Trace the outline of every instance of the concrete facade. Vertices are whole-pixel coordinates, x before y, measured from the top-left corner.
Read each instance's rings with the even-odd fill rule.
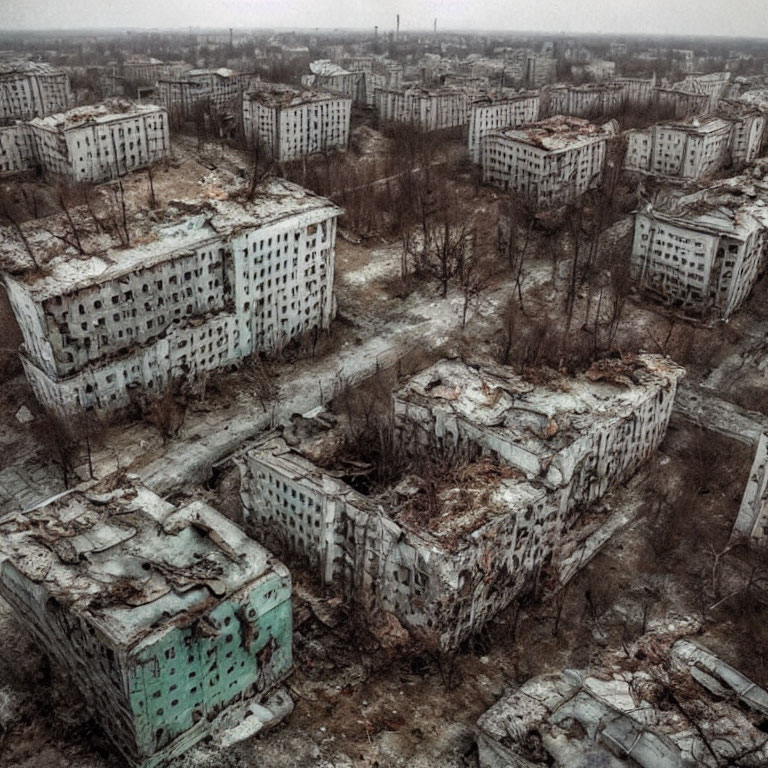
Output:
[[[90,712],[127,763],[138,768],[155,768],[180,755],[203,738],[240,724],[292,670],[291,578],[287,569],[216,510],[197,500],[175,507],[140,485],[130,484],[114,490],[98,487],[68,494],[0,523],[0,593],[57,669],[69,676],[81,693]]]
[[[676,88],[658,87],[654,91],[654,103],[660,111],[671,113],[676,120],[703,114],[709,111],[710,100],[707,94],[689,91]]]
[[[0,123],[17,120],[27,120],[63,111],[69,107],[71,100],[71,93],[69,79],[65,73],[47,64],[24,61],[0,62]]]
[[[0,175],[31,171],[36,166],[36,155],[34,149],[34,139],[29,126],[25,123],[20,122],[7,126],[0,126]]]
[[[375,90],[374,98],[376,110],[379,118],[382,122],[401,122],[408,123],[423,131],[433,131],[466,125],[469,119],[469,97],[466,91],[460,88],[446,88],[429,90],[418,88],[395,89],[384,88]]]
[[[548,115],[565,115],[595,118],[616,113],[623,107],[625,95],[623,86],[612,83],[605,84],[569,85],[557,85],[544,89],[544,102]]]
[[[65,113],[32,120],[29,124],[36,162],[47,175],[64,177],[73,182],[96,182],[108,180],[148,166],[168,156],[170,152],[170,135],[167,112],[161,107],[116,100],[97,105],[75,108]]]
[[[247,205],[225,201],[187,204],[183,214],[171,206],[163,215],[164,221],[145,232],[146,244],[76,260],[68,250],[46,264],[46,275],[5,275],[8,294],[23,335],[22,362],[35,394],[46,407],[63,415],[86,411],[106,412],[130,406],[133,390],[160,392],[172,382],[237,363],[255,352],[277,349],[304,332],[329,328],[333,312],[333,283],[337,206],[288,182],[274,180],[266,184],[258,201]],[[2,247],[6,269],[16,272],[25,252],[16,235],[9,232]],[[29,230],[26,235],[33,248],[51,244],[42,234]]]
[[[753,538],[761,541],[765,539],[768,534],[768,435],[763,432],[757,439],[754,457],[736,521],[733,530],[733,537]]]
[[[225,68],[214,70],[188,69],[175,78],[161,79],[157,82],[157,93],[171,120],[177,122],[190,119],[200,110],[209,115],[217,115],[229,111],[235,113],[240,111],[240,99],[249,77]]]
[[[517,127],[538,120],[540,109],[540,96],[536,93],[521,93],[510,98],[503,97],[497,100],[487,99],[473,102],[470,111],[468,141],[468,149],[471,160],[476,164],[480,164],[482,155],[482,141],[489,133],[506,128]]]
[[[614,120],[600,127],[580,118],[557,116],[522,128],[493,132],[485,138],[482,148],[483,182],[507,190],[513,190],[528,198],[538,207],[551,207],[565,204],[600,184],[607,154],[608,140],[618,133]]]
[[[311,154],[347,148],[350,128],[351,100],[331,93],[301,92],[282,85],[266,85],[245,95],[243,102],[243,128],[247,141],[251,144],[258,142],[271,158],[279,162],[291,161]]]
[[[672,123],[657,125],[645,130],[627,132],[627,151],[624,166],[629,170],[656,174],[662,176],[694,180],[712,174],[732,161],[732,127],[730,121],[712,117],[683,123]]]
[[[458,489],[448,488],[438,494],[439,511],[426,522],[405,512],[414,479],[407,475],[383,496],[364,496],[333,473],[324,470],[280,439],[269,439],[240,455],[241,489],[246,526],[266,544],[305,558],[325,584],[334,584],[372,619],[392,613],[419,644],[446,652],[455,649],[503,607],[535,585],[542,567],[558,554],[563,535],[579,523],[578,510],[603,495],[614,484],[627,478],[655,451],[665,433],[681,369],[660,358],[648,356],[631,363],[617,364],[615,371],[632,371],[638,384],[627,387],[603,382],[597,372],[568,380],[569,395],[553,384],[541,392],[501,367],[471,369],[460,361],[442,361],[413,378],[393,399],[397,442],[406,450],[423,443],[432,456],[461,449],[467,456],[484,455],[468,468],[468,477],[481,477],[494,467],[495,479],[478,492],[467,482],[465,499],[457,506],[451,503]]]
[[[745,201],[737,192],[730,194],[727,187],[722,186],[684,198],[677,206],[659,211],[650,207],[636,213],[631,268],[632,275],[642,289],[666,302],[702,316],[711,315],[726,320],[743,304],[766,265],[766,247],[768,243],[768,207],[762,199]]]

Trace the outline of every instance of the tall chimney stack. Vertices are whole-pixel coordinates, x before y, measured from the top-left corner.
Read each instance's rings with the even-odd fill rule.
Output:
[[[436,33],[437,23],[437,18],[435,18],[434,21],[433,29],[434,33]]]
[[[398,40],[399,38],[400,21],[400,17],[399,12],[396,16],[396,34],[395,39]]]

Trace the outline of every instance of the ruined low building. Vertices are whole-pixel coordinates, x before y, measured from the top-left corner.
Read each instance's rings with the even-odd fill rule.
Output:
[[[653,93],[656,86],[656,80],[655,75],[650,79],[622,77],[616,78],[613,82],[621,86],[622,90],[622,106],[626,108],[643,109],[647,108],[652,103],[654,95]]]
[[[514,191],[526,197],[537,207],[552,207],[567,204],[601,183],[608,150],[608,141],[617,134],[618,128],[614,120],[599,126],[577,117],[556,116],[518,129],[501,130],[489,134],[482,143],[482,166],[484,183]]]
[[[466,89],[446,87],[434,89],[414,88],[404,88],[400,89],[388,88],[376,89],[374,96],[375,106],[379,119],[383,122],[401,122],[410,124],[422,131],[432,131],[463,126],[468,123],[470,99]]]
[[[641,289],[667,303],[677,306],[694,315],[715,317],[726,320],[743,304],[766,265],[766,248],[768,244],[768,208],[765,191],[760,195],[744,196],[738,176],[730,181],[734,187],[719,185],[683,198],[662,208],[648,206],[636,212],[630,273]]]
[[[89,249],[87,255],[49,233],[59,227],[70,233],[66,222],[24,225],[26,243],[10,228],[3,233],[0,252],[7,292],[24,339],[21,355],[25,372],[39,401],[62,416],[88,410],[102,413],[130,406],[133,393],[163,393],[171,383],[235,364],[255,352],[278,349],[302,333],[329,328],[334,309],[333,288],[336,222],[341,210],[327,200],[286,181],[270,180],[253,203],[218,200],[170,204],[151,219],[131,221],[128,226],[136,245],[115,248],[82,210],[76,211],[81,245]],[[25,245],[36,251],[45,268],[37,271],[30,263]]]
[[[435,487],[425,484],[417,463],[385,489],[371,494],[354,488],[343,465],[335,465],[315,443],[271,437],[239,456],[245,527],[267,545],[306,559],[325,584],[335,585],[373,624],[392,614],[421,646],[452,652],[496,613],[536,584],[540,571],[551,559],[568,557],[579,537],[571,534],[582,523],[578,511],[630,476],[654,451],[664,436],[681,369],[658,357],[647,356],[631,362],[614,361],[576,378],[562,377],[541,388],[527,383],[502,366],[474,369],[459,361],[443,361],[419,374],[394,396],[395,439],[402,449],[418,456],[461,456],[458,480],[434,477]],[[333,434],[323,440],[333,446]]]
[[[71,92],[69,78],[65,73],[48,64],[26,61],[10,61],[0,63],[0,124],[17,120],[27,120],[63,111],[67,109],[71,101]]]
[[[269,157],[279,162],[295,160],[309,155],[347,148],[350,128],[351,100],[329,92],[301,91],[283,85],[261,84],[258,89],[246,94],[243,100],[243,130],[250,145],[259,147]]]
[[[683,81],[674,84],[673,88],[692,93],[704,95],[707,100],[707,111],[713,111],[721,99],[725,97],[728,91],[732,77],[732,72],[716,72],[708,74],[694,73],[686,75]]]
[[[128,764],[137,768],[155,768],[178,756],[202,739],[233,728],[254,731],[291,705],[285,693],[269,697],[292,670],[291,578],[286,568],[220,513],[199,500],[176,507],[136,483],[113,490],[108,486],[68,493],[22,515],[6,516],[0,525],[0,593],[57,670],[70,677],[96,721]]]
[[[96,182],[108,180],[148,166],[168,156],[170,152],[170,135],[167,112],[162,108],[154,105],[133,103],[123,100],[112,100],[101,104],[79,107],[64,113],[33,119],[29,124],[36,162],[46,175],[63,177],[73,182]]]
[[[502,95],[498,98],[488,97],[474,101],[471,106],[470,112],[468,138],[468,149],[471,160],[476,164],[480,164],[482,155],[482,142],[487,135],[495,131],[507,128],[518,127],[538,120],[540,108],[540,97],[538,93],[532,92],[521,92],[511,96]]]
[[[536,676],[493,706],[477,722],[477,738],[480,768],[716,768],[729,765],[757,768],[768,764],[768,743],[764,732],[768,706],[768,692],[696,642],[666,634],[645,636],[626,652],[610,656],[601,663],[586,670],[568,670]]]

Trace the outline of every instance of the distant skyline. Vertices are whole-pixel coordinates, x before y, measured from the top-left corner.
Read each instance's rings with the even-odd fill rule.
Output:
[[[768,0],[642,0],[538,0],[523,5],[501,0],[381,0],[375,2],[356,0],[157,0],[0,0],[0,31],[130,27],[135,28],[237,27],[325,28],[372,28],[377,24],[381,34],[394,29],[396,13],[400,13],[402,30],[431,29],[436,17],[439,30],[495,30],[499,32],[534,31],[553,33],[584,33],[768,38]]]

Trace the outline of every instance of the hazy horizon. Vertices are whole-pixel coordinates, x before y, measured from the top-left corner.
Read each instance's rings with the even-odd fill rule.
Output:
[[[400,13],[401,31],[430,31],[436,17],[439,31],[494,32],[501,34],[575,34],[768,39],[768,16],[765,12],[765,0],[743,0],[734,14],[734,6],[722,0],[700,0],[696,3],[685,0],[670,7],[668,0],[648,0],[641,5],[631,0],[592,0],[588,5],[560,0],[543,0],[526,8],[516,8],[497,0],[476,0],[471,4],[454,0],[420,0],[410,3],[394,0],[372,3],[353,0],[315,0],[310,4],[292,0],[213,0],[167,0],[162,4],[141,0],[32,0],[0,0],[0,16],[3,20],[3,32],[36,32],[121,29],[171,31],[182,31],[192,27],[206,29],[220,28],[341,31],[372,29],[376,25],[382,34],[394,29],[396,13]]]

